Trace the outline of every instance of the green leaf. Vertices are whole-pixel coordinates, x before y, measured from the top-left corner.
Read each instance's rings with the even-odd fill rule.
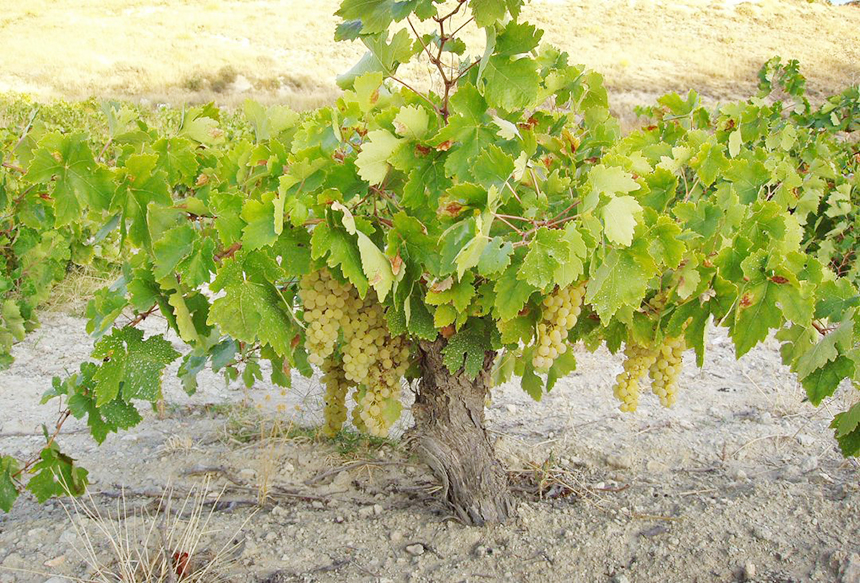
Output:
[[[513,264],[496,280],[494,290],[496,295],[494,307],[501,320],[509,320],[517,316],[533,293],[539,289],[526,281],[519,279],[518,275],[521,265]]]
[[[724,145],[717,143],[713,138],[702,144],[697,155],[690,161],[690,166],[696,170],[697,174],[703,185],[710,186],[729,166],[729,161],[724,154]]]
[[[39,503],[43,503],[51,497],[67,495],[81,495],[85,490],[87,482],[87,471],[75,465],[75,460],[60,452],[56,443],[42,450],[39,462],[33,466],[31,471],[36,474],[31,478],[26,487],[36,498]]]
[[[624,194],[640,189],[640,185],[633,179],[631,174],[620,167],[613,166],[609,167],[600,164],[593,167],[588,174],[588,179],[594,192],[610,196],[618,195],[619,193]]]
[[[837,438],[846,436],[860,427],[860,402],[857,402],[847,411],[842,414],[838,424],[836,426],[836,436]]]
[[[486,146],[495,141],[495,133],[491,125],[491,119],[487,112],[487,105],[482,96],[474,86],[468,84],[460,87],[450,100],[451,115],[448,121],[448,125],[444,126],[433,140],[434,146],[450,142],[456,142],[458,146],[449,151],[445,166],[449,174],[466,180],[472,176],[471,166],[474,160]]]
[[[504,240],[500,237],[493,237],[484,248],[477,266],[479,274],[486,277],[491,276],[502,271],[510,264],[513,247],[511,243]]]
[[[314,227],[311,239],[311,255],[313,259],[319,259],[326,256],[326,264],[330,267],[340,269],[344,277],[348,279],[356,288],[362,297],[366,294],[369,284],[362,268],[361,256],[357,245],[353,238],[345,230],[330,227],[323,223]]]
[[[541,227],[535,234],[528,247],[528,252],[516,277],[526,282],[538,289],[544,289],[554,282],[554,275],[570,257],[571,251],[570,245],[563,231]]]
[[[587,255],[587,248],[584,239],[574,223],[575,222],[568,222],[563,231],[563,238],[567,242],[569,249],[569,254],[565,259],[561,261],[561,266],[554,272],[553,277],[555,283],[561,287],[566,287],[577,281],[584,272],[584,268],[583,261]]]
[[[248,199],[244,204],[241,213],[241,218],[247,223],[243,230],[242,240],[243,246],[253,250],[272,245],[278,239],[279,231],[275,223],[275,211],[274,202],[275,194],[270,192],[265,194],[261,200]],[[283,220],[280,225],[283,229]]]
[[[498,56],[510,57],[530,52],[537,48],[545,31],[536,28],[536,27],[527,23],[518,23],[512,19],[502,31],[498,34],[494,53]]]
[[[619,196],[611,199],[603,208],[601,213],[604,223],[604,233],[609,241],[628,247],[632,242],[633,233],[637,224],[637,218],[642,212],[642,206],[631,196]]]
[[[176,286],[175,274],[178,264],[192,252],[196,236],[195,230],[190,225],[180,225],[165,232],[161,238],[153,244],[153,274],[156,280],[162,281],[172,277],[171,288]]]
[[[367,278],[368,284],[376,290],[379,302],[384,301],[395,280],[390,261],[367,235],[357,229],[351,212],[339,202],[332,203],[332,209],[343,212],[342,222],[348,233],[356,235],[363,272]]]
[[[9,456],[2,456],[0,459],[0,510],[6,512],[10,512],[13,505],[19,494],[15,484],[12,479],[12,475],[16,473],[18,469],[17,463],[15,459]]]
[[[48,183],[55,178],[53,195],[57,226],[63,226],[80,219],[81,214],[87,207],[102,211],[107,208],[113,195],[114,187],[110,170],[96,163],[87,142],[87,136],[82,131],[66,135],[51,133],[41,139],[26,174],[26,178],[33,183]]]
[[[684,256],[686,249],[684,242],[680,239],[681,229],[669,217],[661,216],[653,227],[649,230],[649,237],[651,240],[649,247],[649,253],[658,263],[662,263],[675,270],[680,264]]]
[[[602,322],[606,325],[614,314],[624,306],[638,307],[645,295],[648,282],[657,272],[657,266],[647,249],[647,243],[641,239],[636,239],[630,247],[611,250],[593,276],[587,288],[586,302],[593,304]]]
[[[429,114],[425,108],[417,105],[408,105],[400,109],[393,122],[397,135],[410,140],[420,140],[427,136],[429,125]]]
[[[117,397],[121,388],[123,400],[140,399],[154,402],[161,395],[161,379],[164,368],[179,356],[168,341],[159,335],[143,340],[143,331],[133,327],[126,327],[119,329],[114,329],[110,335],[104,337],[95,345],[92,356],[104,361],[93,377],[96,382],[95,391],[97,398],[96,403],[99,407]]]
[[[207,322],[211,325],[218,325],[223,332],[230,335],[234,339],[242,342],[268,344],[282,357],[292,353],[290,343],[296,332],[296,325],[290,315],[291,307],[273,284],[266,282],[245,281],[228,285],[225,289],[225,295],[213,302]]]
[[[362,145],[362,149],[355,161],[359,176],[372,185],[378,185],[384,181],[390,167],[388,160],[404,142],[386,130],[379,129],[368,132],[366,141]]]
[[[473,320],[459,332],[449,339],[443,351],[443,362],[452,374],[457,374],[462,367],[468,379],[475,379],[483,369],[486,354],[492,350],[488,340],[488,335],[482,321],[480,325]]]
[[[824,398],[831,396],[845,378],[850,378],[854,373],[854,364],[852,360],[840,355],[831,361],[818,368],[802,378],[801,382],[808,396],[809,400],[813,405],[818,406]]]
[[[496,107],[509,111],[513,111],[534,106],[537,99],[540,79],[535,61],[527,57],[514,60],[507,57],[494,56],[489,59],[484,70],[483,77],[485,84],[484,95],[490,107]]]

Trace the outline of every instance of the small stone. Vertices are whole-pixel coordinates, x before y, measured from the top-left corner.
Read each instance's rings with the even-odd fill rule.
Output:
[[[646,464],[646,470],[653,473],[662,473],[667,470],[667,466],[661,462],[654,460],[649,460]]]
[[[254,470],[249,468],[245,468],[238,472],[238,477],[243,480],[247,481],[251,481],[255,480],[257,476],[257,472]]]
[[[612,454],[606,457],[606,463],[610,466],[617,469],[630,469],[633,465],[633,459],[632,455],[622,455]]]
[[[748,561],[744,564],[743,571],[743,576],[745,581],[751,581],[755,579],[756,573],[756,567],[754,563]]]
[[[383,507],[379,504],[374,504],[372,508],[373,510],[373,514],[376,516],[380,516],[383,512]]]
[[[392,543],[398,543],[403,540],[403,535],[401,532],[397,531],[393,531],[390,535],[390,539]]]
[[[56,568],[60,566],[65,563],[66,559],[66,555],[60,555],[43,563],[47,567],[52,568]]]
[[[339,515],[334,518],[335,523],[339,524],[343,523],[345,519],[344,518],[344,517]]]
[[[325,506],[323,502],[316,500],[314,500],[311,504],[313,508],[318,509],[323,509]]]
[[[801,462],[799,467],[801,472],[805,473],[810,472],[814,470],[818,467],[818,460],[817,456],[809,456]]]
[[[816,441],[814,437],[804,434],[798,434],[796,437],[797,442],[804,447],[808,447],[813,445]]]
[[[411,544],[405,547],[406,552],[414,556],[419,556],[424,554],[425,548],[423,544],[419,543]]]
[[[272,514],[275,516],[279,517],[283,517],[288,515],[288,511],[284,508],[280,506],[275,506],[272,510]]]
[[[281,472],[284,474],[290,474],[294,472],[295,472],[295,468],[293,464],[289,462],[285,462],[281,467]]]
[[[629,579],[626,575],[622,574],[617,574],[611,578],[611,583],[630,583]]]
[[[360,517],[366,518],[370,517],[374,515],[374,506],[364,506],[357,511]]]
[[[512,404],[508,404],[506,405],[506,409],[510,414],[516,413],[517,410],[516,405]]]

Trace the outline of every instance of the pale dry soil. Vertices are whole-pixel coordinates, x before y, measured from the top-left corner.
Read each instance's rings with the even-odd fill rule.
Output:
[[[39,98],[117,97],[175,104],[213,99],[222,104],[236,104],[249,97],[266,102],[286,103],[300,109],[328,104],[339,94],[334,77],[350,68],[365,51],[360,42],[334,42],[337,0],[47,0],[3,0],[0,17],[0,91],[26,92]],[[788,0],[531,0],[523,10],[522,18],[546,30],[544,40],[570,53],[572,62],[581,63],[605,75],[615,110],[627,115],[633,104],[648,103],[665,92],[695,89],[710,99],[733,99],[754,94],[758,67],[771,56],[800,59],[813,96],[836,93],[860,79],[860,9],[852,6],[833,6],[822,1]],[[401,72],[400,76],[423,89],[431,84],[426,61]],[[462,30],[475,55],[483,51],[483,36],[471,25]]]
[[[578,348],[579,370],[561,382],[538,404],[513,384],[495,388],[486,416],[503,461],[514,471],[545,465],[572,488],[551,487],[542,501],[529,492],[519,492],[519,512],[508,525],[482,528],[462,527],[434,496],[436,481],[398,442],[372,453],[364,449],[345,457],[333,445],[296,438],[241,442],[229,437],[239,405],[214,410],[203,405],[246,402],[261,417],[282,426],[320,423],[320,380],[294,377],[294,387],[284,395],[265,382],[248,393],[210,373],[202,373],[199,393],[188,399],[169,370],[166,380],[167,414],[163,420],[151,413],[139,427],[96,446],[74,421],[66,427],[58,442],[92,472],[89,503],[101,509],[107,525],[117,527],[116,495],[125,492],[126,515],[158,502],[157,495],[171,485],[178,494],[206,482],[200,468],[209,468],[212,492],[231,485],[214,511],[199,550],[205,554],[228,544],[235,562],[225,573],[228,581],[601,582],[809,581],[857,583],[860,572],[860,469],[839,455],[826,422],[850,395],[847,386],[818,410],[808,404],[792,375],[780,363],[776,344],[770,341],[736,362],[726,335],[714,332],[709,339],[705,368],[697,370],[688,354],[678,406],[662,410],[653,396],[645,396],[637,414],[620,414],[610,393],[621,360],[602,349],[592,354]],[[36,404],[53,376],[75,368],[91,349],[82,320],[65,314],[44,313],[43,326],[15,348],[16,364],[0,376],[0,451],[24,457],[39,446],[38,425],[55,418],[57,406]],[[67,500],[39,505],[25,496],[8,515],[0,515],[0,582],[60,582],[63,576],[86,578],[91,573],[80,553],[88,533],[105,563],[110,563],[110,544],[97,536],[97,525],[78,516]],[[260,509],[255,503],[261,482],[270,486],[273,497]],[[162,331],[164,323],[148,320],[147,332]],[[400,435],[410,422],[407,417],[395,432]]]

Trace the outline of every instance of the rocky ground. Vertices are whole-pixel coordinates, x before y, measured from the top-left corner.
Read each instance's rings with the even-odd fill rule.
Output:
[[[193,487],[209,493],[200,499],[205,525],[191,525],[198,543],[190,561],[197,570],[221,552],[206,580],[212,581],[216,570],[226,581],[411,581],[420,582],[547,581],[680,582],[701,581],[860,581],[860,477],[857,462],[841,459],[827,425],[836,403],[811,408],[792,375],[780,364],[776,344],[766,344],[736,363],[726,336],[713,333],[704,370],[687,363],[677,407],[666,411],[648,397],[634,416],[618,413],[609,388],[621,362],[606,351],[578,353],[580,368],[537,404],[513,384],[495,388],[487,419],[503,461],[509,466],[520,504],[516,519],[503,526],[469,529],[452,520],[435,496],[438,485],[399,442],[323,441],[304,428],[320,423],[320,381],[297,378],[287,394],[264,384],[248,392],[225,384],[219,377],[204,374],[198,394],[188,399],[172,376],[167,376],[168,407],[163,419],[153,414],[135,430],[111,437],[99,448],[74,424],[65,427],[59,443],[91,471],[90,495],[74,506],[68,499],[40,505],[24,497],[8,515],[0,515],[0,583],[91,580],[93,556],[108,570],[118,571],[115,540],[135,540],[134,527],[151,525],[181,531],[191,518],[187,510],[164,522],[138,513],[153,510],[168,490],[177,509]],[[82,320],[63,314],[43,314],[43,327],[15,348],[16,364],[0,376],[0,452],[23,456],[38,448],[40,422],[52,423],[57,406],[37,404],[52,376],[74,369],[90,348]],[[848,386],[833,399],[850,399]]]

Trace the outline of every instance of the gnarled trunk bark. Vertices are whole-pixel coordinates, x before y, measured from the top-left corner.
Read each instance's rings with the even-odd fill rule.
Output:
[[[484,425],[484,411],[485,399],[490,386],[490,371],[493,360],[493,353],[486,354],[483,370],[475,380],[470,380],[462,370],[452,375],[443,362],[444,339],[440,338],[433,342],[421,341],[421,376],[413,409],[416,424],[413,441],[416,451],[442,482],[444,498],[457,517],[466,524],[479,525],[505,522],[514,511],[514,501],[510,494],[506,472],[495,456]]]

